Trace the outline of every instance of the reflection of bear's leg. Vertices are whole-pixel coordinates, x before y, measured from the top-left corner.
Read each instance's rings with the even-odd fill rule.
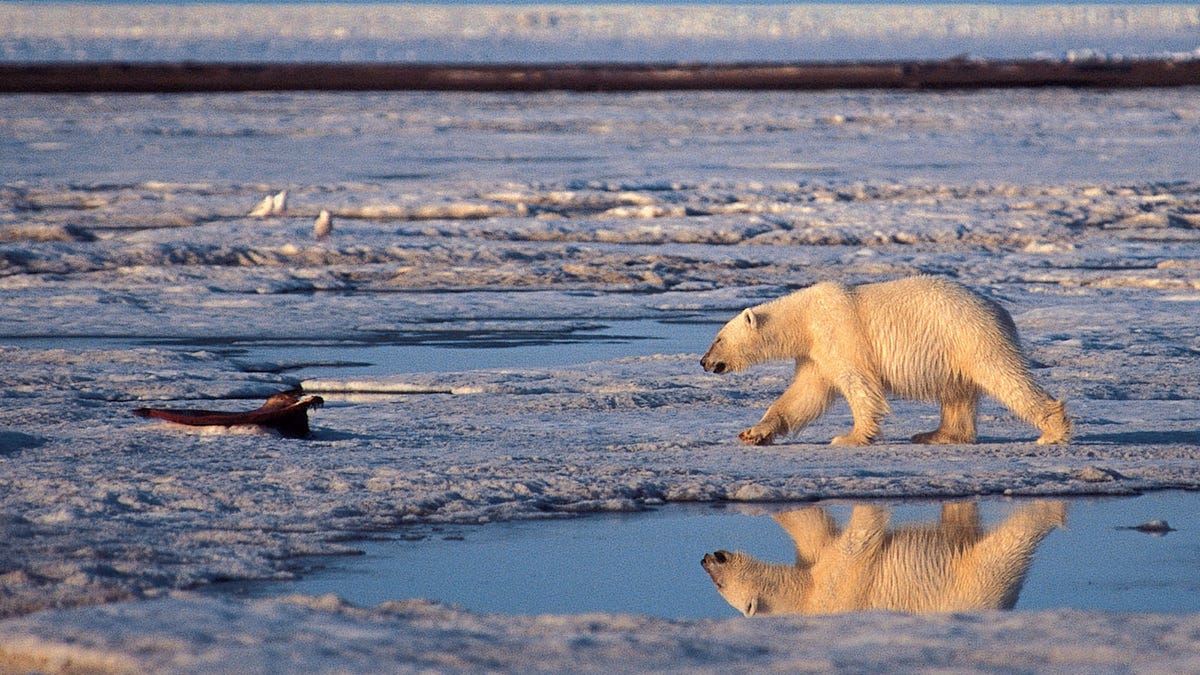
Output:
[[[1043,435],[1037,440],[1038,444],[1062,444],[1069,440],[1071,432],[1071,422],[1067,416],[1063,402],[1055,400],[1034,382],[1025,365],[1015,357],[1001,359],[1004,363],[992,365],[984,364],[976,368],[976,377],[979,385],[988,393],[1019,416],[1040,429]]]
[[[755,445],[771,445],[776,435],[784,435],[798,431],[825,412],[832,400],[833,392],[828,382],[823,379],[810,361],[797,367],[794,379],[787,389],[768,409],[758,424],[741,432],[738,437],[745,443]]]
[[[835,521],[826,509],[815,506],[776,514],[772,517],[789,535],[795,546],[798,566],[805,567],[811,566],[820,556],[823,551],[837,538],[839,532]]]
[[[976,442],[976,418],[979,390],[971,385],[950,397],[944,398],[941,403],[941,420],[939,428],[934,431],[916,434],[912,438],[913,443],[932,444],[962,444]]]
[[[869,599],[876,586],[876,576],[891,514],[885,509],[876,505],[858,504],[853,507],[850,518],[842,532],[815,562],[812,568],[813,587],[810,604],[818,613],[832,613],[863,610],[869,608]]]
[[[837,378],[837,385],[848,402],[854,421],[853,427],[849,433],[837,436],[830,441],[834,445],[860,446],[869,444],[879,433],[879,422],[889,410],[881,382],[857,370],[852,369],[845,372]]]
[[[946,610],[965,609],[1010,609],[1015,605],[1025,576],[1037,546],[1050,531],[1065,524],[1066,508],[1062,501],[1039,501],[1020,508],[999,526],[980,540],[961,562],[953,590],[949,597],[951,601]]]
[[[948,534],[956,542],[974,543],[982,534],[977,502],[947,502],[942,505],[939,527]]]
[[[889,510],[877,505],[864,503],[853,505],[850,518],[837,540],[838,551],[848,557],[870,557],[877,553],[883,542],[891,516]]]

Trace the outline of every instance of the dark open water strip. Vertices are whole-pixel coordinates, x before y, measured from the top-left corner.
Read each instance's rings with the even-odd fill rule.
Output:
[[[603,92],[686,90],[802,90],[871,89],[934,90],[1033,87],[1134,88],[1200,85],[1200,60],[1177,61],[1152,59],[1072,62],[1035,60],[983,61],[954,59],[942,61],[811,63],[545,64],[487,64],[273,63],[139,63],[125,62],[51,63],[0,63],[0,93],[120,93],[290,91],[423,91],[526,92],[554,91]]]

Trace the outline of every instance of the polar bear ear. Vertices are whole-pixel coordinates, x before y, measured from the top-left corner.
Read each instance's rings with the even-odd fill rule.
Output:
[[[758,318],[752,309],[746,308],[742,314],[742,318],[748,327],[752,329],[757,329],[758,325]]]

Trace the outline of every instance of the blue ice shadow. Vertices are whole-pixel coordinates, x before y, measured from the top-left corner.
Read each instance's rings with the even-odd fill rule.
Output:
[[[39,447],[45,443],[45,439],[25,433],[9,431],[0,431],[0,456],[15,456],[24,450]]]
[[[1168,445],[1185,444],[1200,445],[1200,431],[1190,430],[1162,431],[1152,431],[1137,431],[1101,434],[1089,434],[1076,437],[1075,441],[1086,444],[1091,443],[1121,445],[1125,444]]]

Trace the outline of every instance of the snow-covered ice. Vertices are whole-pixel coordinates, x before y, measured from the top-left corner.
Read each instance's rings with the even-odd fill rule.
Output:
[[[18,667],[51,671],[228,673],[313,671],[315,663],[335,672],[685,672],[872,673],[945,671],[975,673],[1058,672],[1120,673],[1137,672],[1193,672],[1200,664],[1196,643],[1200,618],[1059,611],[918,616],[872,613],[833,617],[681,622],[631,615],[551,615],[532,617],[477,615],[412,599],[368,609],[347,606],[333,597],[237,602],[175,593],[167,598],[39,614],[0,624],[0,636],[9,652],[39,656],[10,662]]]
[[[1108,494],[1200,486],[1200,349],[1195,316],[1200,303],[1200,98],[1195,90],[1101,92],[1049,90],[962,94],[840,93],[437,95],[12,96],[0,98],[0,608],[0,668],[129,672],[461,670],[739,670],[892,672],[898,669],[1151,671],[1200,669],[1200,617],[1050,611],[915,617],[883,614],[779,620],[680,621],[617,615],[510,617],[479,615],[410,598],[368,609],[329,598],[250,600],[193,593],[223,579],[288,579],[298,556],[352,552],[355,539],[409,523],[473,523],[628,510],[674,501],[781,501],[839,497]],[[1047,389],[1066,398],[1078,428],[1069,447],[1035,447],[1036,432],[994,405],[984,406],[978,446],[923,448],[904,439],[937,423],[932,406],[898,401],[876,446],[850,450],[825,444],[849,422],[843,407],[775,447],[746,449],[735,440],[787,383],[786,363],[724,378],[702,372],[703,332],[741,308],[819,279],[861,282],[920,272],[954,276],[1011,310]],[[688,337],[668,350],[481,369],[394,364],[391,374],[339,373],[342,345],[470,344],[473,334],[545,338],[619,321],[685,321]],[[255,408],[267,394],[298,385],[327,398],[309,442],[256,433],[188,430],[131,416],[136,406]],[[246,216],[262,196],[288,190],[288,211],[267,220]],[[324,209],[338,222],[328,239],[313,240],[312,221]],[[304,360],[254,350],[288,343],[308,346]]]

